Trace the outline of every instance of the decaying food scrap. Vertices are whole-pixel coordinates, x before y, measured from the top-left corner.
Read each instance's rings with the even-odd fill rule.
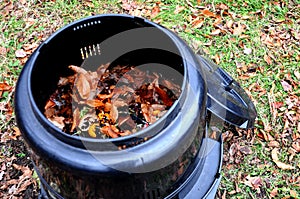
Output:
[[[115,138],[132,134],[151,125],[164,115],[178,98],[180,94],[181,90],[180,86],[172,82],[172,79],[167,79],[160,74],[155,72],[145,71],[133,66],[126,66],[118,65],[111,68],[109,64],[101,65],[96,71],[88,71],[78,66],[70,65],[69,67],[75,74],[67,77],[61,77],[57,85],[57,88],[45,105],[45,109],[44,113],[47,119],[63,131],[70,134],[94,138]]]

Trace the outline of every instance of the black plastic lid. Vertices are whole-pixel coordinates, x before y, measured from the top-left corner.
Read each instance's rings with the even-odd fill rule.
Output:
[[[204,72],[206,80],[208,90],[207,109],[212,113],[227,122],[240,128],[253,128],[254,126],[255,119],[257,115],[254,105],[247,94],[233,78],[227,73],[222,69],[212,62],[205,58],[199,55],[197,55],[199,61],[202,67],[202,71]]]

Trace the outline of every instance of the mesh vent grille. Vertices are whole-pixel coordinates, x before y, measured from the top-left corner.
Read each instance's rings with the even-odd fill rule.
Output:
[[[80,48],[80,51],[82,59],[85,59],[89,57],[97,55],[101,55],[101,53],[100,44],[92,44],[94,45],[87,46]]]

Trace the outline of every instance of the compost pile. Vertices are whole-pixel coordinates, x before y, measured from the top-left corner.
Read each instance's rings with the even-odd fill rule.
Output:
[[[151,71],[138,69],[140,67],[118,65],[113,67],[109,64],[105,64],[98,67],[96,71],[88,71],[78,66],[70,65],[69,67],[75,74],[67,77],[60,77],[55,91],[50,97],[46,104],[44,113],[47,119],[63,131],[69,134],[95,138],[115,138],[129,135],[147,127],[162,117],[179,97],[181,90],[180,86],[165,78],[162,74]]]

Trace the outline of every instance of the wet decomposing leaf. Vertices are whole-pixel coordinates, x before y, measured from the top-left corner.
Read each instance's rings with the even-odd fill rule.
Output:
[[[136,132],[140,129],[145,128],[156,121],[164,115],[178,97],[180,93],[180,86],[154,72],[143,71],[136,67],[130,66],[121,66],[119,65],[109,68],[109,64],[99,66],[96,72],[92,72],[70,64],[69,68],[76,73],[68,77],[61,77],[58,83],[58,88],[50,97],[45,106],[45,115],[52,123],[65,132],[82,136],[108,138],[114,138],[129,135]]]

